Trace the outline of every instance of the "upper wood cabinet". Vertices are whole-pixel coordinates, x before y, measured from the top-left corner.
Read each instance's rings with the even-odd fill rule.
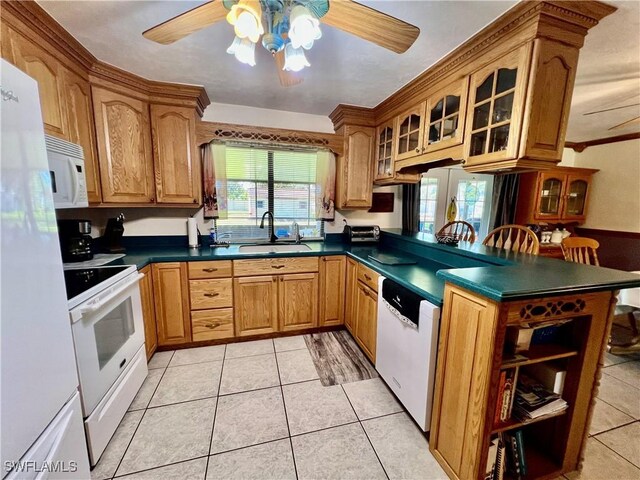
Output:
[[[2,52],[3,56],[19,68],[37,81],[45,133],[68,140],[66,103],[64,96],[64,66],[54,57],[48,53],[42,48],[3,24],[2,44],[3,42]]]
[[[154,164],[155,168],[155,186],[158,203],[187,204],[201,204],[201,176],[200,159],[196,145],[195,132],[196,115],[194,109],[160,105],[151,105],[151,120]]]
[[[423,143],[426,108],[426,102],[421,102],[419,105],[415,106],[399,115],[395,120],[395,159],[399,161],[419,155],[423,152]]]
[[[375,181],[393,177],[394,171],[395,149],[394,147],[395,143],[394,133],[395,121],[391,120],[377,127],[376,139],[375,176]]]
[[[265,276],[234,278],[234,290],[235,330],[237,336],[243,336],[270,333],[278,331],[278,276],[265,275]]]
[[[346,257],[342,256],[322,256],[320,263],[320,299],[319,303],[320,313],[320,326],[339,325],[344,324],[345,308]]]
[[[558,167],[545,171],[524,173],[520,175],[520,185],[518,195],[516,222],[521,224],[544,222],[573,222],[582,223],[586,218],[588,197],[593,174],[598,171],[594,169],[583,169],[567,167],[563,168]]]
[[[279,276],[278,296],[279,300],[279,331],[288,331],[314,327],[318,326],[318,273],[304,273],[300,274],[283,275]]]
[[[144,325],[145,341],[145,345],[147,360],[149,360],[155,351],[158,343],[156,325],[154,299],[153,291],[152,270],[151,266],[148,265],[139,271],[145,276],[139,282]]]
[[[464,123],[466,118],[466,111],[468,84],[468,77],[464,77],[434,93],[428,98],[425,125],[425,137],[423,143],[422,152],[428,153],[463,144]]]
[[[177,345],[191,342],[191,322],[189,308],[189,292],[187,266],[186,262],[170,262],[166,263],[152,263],[154,303],[159,346]]]
[[[339,157],[336,179],[336,209],[367,209],[371,207],[373,187],[373,158],[375,129],[370,127],[346,125],[342,128],[345,140],[344,155]]]
[[[68,141],[81,145],[83,149],[85,165],[85,173],[88,197],[89,203],[98,203],[102,201],[99,169],[95,138],[93,109],[90,85],[88,81],[69,70],[64,71],[64,90],[66,101],[68,117]]]
[[[102,194],[104,203],[153,203],[155,199],[155,191],[151,142],[151,134],[149,124],[149,106],[146,102],[101,88],[95,86],[92,90],[102,187]]]

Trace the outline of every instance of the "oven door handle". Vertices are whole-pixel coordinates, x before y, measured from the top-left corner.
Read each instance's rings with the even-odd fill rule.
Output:
[[[135,278],[113,292],[106,298],[87,305],[79,309],[81,316],[92,314],[101,309],[106,304],[126,290],[141,280],[145,275],[139,272],[135,277]]]

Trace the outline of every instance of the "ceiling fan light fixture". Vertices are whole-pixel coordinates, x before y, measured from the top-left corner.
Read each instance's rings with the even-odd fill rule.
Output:
[[[308,8],[302,5],[297,5],[291,10],[290,17],[290,25],[288,35],[294,48],[298,48],[302,47],[308,50],[313,46],[314,41],[320,39],[322,35],[319,25],[319,21],[317,17],[310,12]]]
[[[226,18],[229,23],[234,26],[235,35],[242,39],[249,38],[251,42],[256,43],[261,35],[265,32],[262,23],[262,8],[259,0],[240,0],[237,4],[233,5]]]
[[[287,43],[284,50],[285,60],[283,70],[287,71],[298,72],[304,68],[311,66],[307,59],[302,48],[297,48],[293,47],[292,43]]]
[[[255,66],[255,43],[248,38],[239,38],[237,35],[234,40],[227,50],[227,53],[234,55],[236,59],[240,62],[251,66]]]

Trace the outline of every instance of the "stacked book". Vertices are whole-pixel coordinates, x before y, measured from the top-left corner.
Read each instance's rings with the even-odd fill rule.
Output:
[[[527,466],[524,447],[522,430],[520,429],[510,432],[503,432],[492,438],[490,443],[484,480],[502,480],[506,472],[510,478],[521,479],[527,475]]]
[[[567,402],[560,397],[560,395],[548,389],[541,383],[521,372],[518,379],[514,401],[513,414],[521,421],[525,421],[538,418],[544,416],[556,414],[568,408]]]

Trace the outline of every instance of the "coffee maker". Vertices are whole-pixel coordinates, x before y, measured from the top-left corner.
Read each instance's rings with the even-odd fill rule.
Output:
[[[90,235],[91,229],[91,222],[88,220],[58,220],[58,232],[60,240],[62,256],[63,262],[79,262],[93,259],[93,249],[92,251],[93,240]]]

